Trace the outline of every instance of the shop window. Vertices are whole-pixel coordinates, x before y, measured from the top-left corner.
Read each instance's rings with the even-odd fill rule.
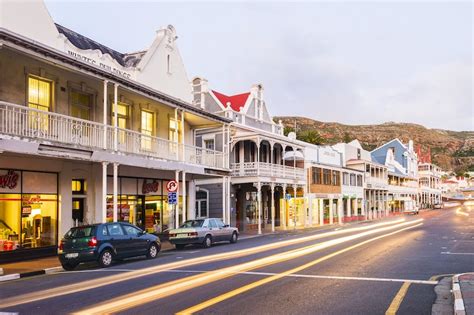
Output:
[[[84,179],[75,179],[73,180],[72,181],[72,193],[74,194],[78,194],[82,195],[86,193],[86,183]]]
[[[86,120],[90,120],[90,113],[92,106],[92,95],[75,91],[71,91],[70,95],[71,101],[71,116],[82,119]]]
[[[154,117],[153,113],[148,111],[142,110],[141,113],[141,130],[140,130],[142,135],[141,140],[141,145],[142,149],[149,151],[151,151],[152,147],[152,137],[154,130],[153,125]]]
[[[56,245],[57,209],[57,195],[22,194],[22,206],[21,210],[22,224],[21,246],[24,248],[32,248]]]
[[[52,83],[49,81],[41,78],[29,76],[28,79],[28,107],[42,111],[46,112],[50,111],[52,99]],[[48,115],[40,113],[34,112],[29,113],[29,128],[45,131],[47,131],[49,127]]]

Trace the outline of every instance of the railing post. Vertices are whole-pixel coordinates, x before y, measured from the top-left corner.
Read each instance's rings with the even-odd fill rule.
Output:
[[[103,148],[106,149],[107,149],[107,95],[108,81],[106,80],[104,80],[103,89]]]
[[[117,105],[118,99],[118,84],[116,83],[114,83],[114,128],[114,150],[117,151],[118,149],[118,104]]]

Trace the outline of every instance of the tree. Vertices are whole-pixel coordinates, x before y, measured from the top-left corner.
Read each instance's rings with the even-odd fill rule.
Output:
[[[313,130],[305,130],[307,131],[303,131],[297,134],[297,139],[305,142],[313,144],[320,145],[325,143],[325,140],[317,131]]]
[[[352,141],[353,140],[351,136],[348,132],[345,132],[343,137],[343,141],[344,143],[348,143]]]
[[[294,128],[293,127],[285,126],[283,132],[286,137],[290,132],[294,132]]]

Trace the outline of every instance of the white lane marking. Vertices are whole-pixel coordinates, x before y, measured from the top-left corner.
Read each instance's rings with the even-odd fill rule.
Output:
[[[285,276],[286,277],[309,278],[323,279],[346,280],[372,281],[385,282],[407,282],[415,284],[425,284],[434,285],[438,284],[438,281],[425,280],[407,279],[400,279],[382,278],[360,277],[338,276],[318,275],[296,274],[290,274]],[[279,273],[255,272],[248,271],[246,272],[239,272],[233,274],[242,275],[253,275],[270,276],[279,275]],[[201,270],[187,270],[178,269],[174,270],[167,270],[163,272],[176,273],[203,273],[209,271]]]
[[[474,253],[458,253],[454,252],[456,253],[448,252],[441,252],[441,254],[450,255],[474,255]]]

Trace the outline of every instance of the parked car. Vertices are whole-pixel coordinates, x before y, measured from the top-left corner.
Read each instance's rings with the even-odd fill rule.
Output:
[[[145,255],[149,258],[156,258],[161,248],[160,239],[156,236],[145,232],[132,224],[115,222],[113,223],[95,224],[71,228],[64,236],[59,245],[59,259],[61,264],[65,270],[73,270],[80,263],[84,262],[97,261],[101,267],[107,267],[111,265],[113,260]]]
[[[224,224],[222,220],[218,218],[199,218],[197,219],[185,221],[178,229],[173,229],[169,230],[169,241],[176,246],[177,249],[181,249],[190,244],[200,244],[207,248],[212,246],[213,243],[225,241],[232,243],[237,242],[239,234],[239,232],[237,228]]]
[[[415,207],[409,208],[404,210],[403,213],[408,214],[418,215],[419,214],[419,210],[418,206],[413,206]]]
[[[440,203],[435,204],[433,205],[433,209],[442,209],[443,207],[444,206]]]

